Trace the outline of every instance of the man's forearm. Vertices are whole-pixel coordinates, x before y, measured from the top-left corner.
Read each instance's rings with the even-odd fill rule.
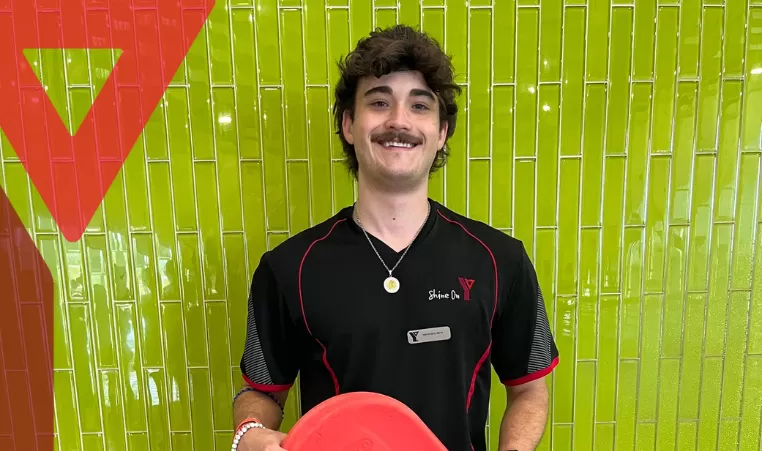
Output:
[[[237,398],[233,407],[234,428],[247,418],[255,418],[268,428],[274,430],[278,430],[281,424],[282,416],[279,406],[271,399],[268,396],[258,392],[250,391],[242,394]]]
[[[515,450],[520,451],[534,451],[542,438],[547,421],[548,407],[548,395],[540,391],[528,391],[514,396],[510,403],[510,407],[506,410],[501,424],[499,444],[499,451]]]

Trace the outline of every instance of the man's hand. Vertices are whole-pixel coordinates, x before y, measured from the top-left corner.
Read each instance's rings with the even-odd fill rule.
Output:
[[[281,432],[268,429],[254,428],[247,431],[243,436],[238,445],[238,451],[286,451],[280,446],[286,437],[287,435]]]

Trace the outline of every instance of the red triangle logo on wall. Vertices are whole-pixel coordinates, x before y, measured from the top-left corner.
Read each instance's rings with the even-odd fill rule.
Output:
[[[0,125],[65,238],[70,241],[78,240],[95,213],[201,29],[215,4],[215,0],[182,0],[186,5],[179,0],[59,0],[60,9],[38,8],[42,2],[29,0],[12,0],[10,13],[0,14],[0,98],[4,100],[0,113]],[[120,49],[122,54],[76,133],[71,135],[23,53],[24,49],[47,49],[51,48]]]

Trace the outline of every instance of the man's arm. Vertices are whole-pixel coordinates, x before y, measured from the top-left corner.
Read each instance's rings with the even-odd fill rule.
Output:
[[[238,425],[248,418],[256,418],[265,426],[269,429],[275,430],[279,430],[282,419],[282,412],[280,406],[266,394],[256,391],[246,391],[238,396],[233,407],[233,415],[234,425]],[[285,405],[288,395],[289,389],[270,393],[279,401],[281,406]],[[242,385],[241,389],[251,387],[245,380]]]
[[[543,436],[547,420],[548,410],[548,391],[544,377],[524,384],[506,388],[508,395],[508,405],[502,420],[499,436],[499,451],[515,450],[520,451],[530,451],[535,449]]]

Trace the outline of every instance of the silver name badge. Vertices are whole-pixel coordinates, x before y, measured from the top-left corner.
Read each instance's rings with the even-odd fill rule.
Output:
[[[444,326],[443,327],[439,327],[408,331],[407,334],[408,344],[417,344],[438,341],[450,340],[451,336],[450,327]]]

